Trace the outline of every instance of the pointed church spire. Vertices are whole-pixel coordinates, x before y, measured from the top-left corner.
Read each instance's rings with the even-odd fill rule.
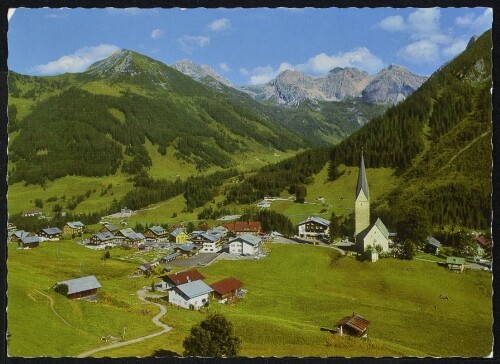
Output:
[[[358,197],[361,190],[363,191],[367,199],[369,199],[369,192],[366,174],[364,161],[363,152],[362,150],[361,159],[357,185],[356,192],[356,198]]]

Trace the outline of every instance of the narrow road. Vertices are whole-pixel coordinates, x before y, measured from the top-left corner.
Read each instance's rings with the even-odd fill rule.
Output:
[[[118,342],[82,353],[77,356],[79,358],[87,357],[97,352],[103,351],[128,345],[143,341],[157,336],[169,331],[173,328],[159,321],[159,319],[165,315],[167,311],[166,306],[153,302],[145,300],[146,294],[146,290],[138,290],[137,293],[139,299],[145,302],[150,303],[157,305],[160,309],[160,313],[154,316],[151,320],[155,325],[162,328],[162,330],[156,333],[140,337],[130,340],[126,341]]]

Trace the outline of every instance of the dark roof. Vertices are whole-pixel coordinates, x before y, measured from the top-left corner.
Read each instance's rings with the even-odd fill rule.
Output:
[[[323,225],[329,227],[330,223],[331,222],[327,220],[320,217],[308,217],[307,219],[298,223],[298,225],[302,225],[312,221],[313,222],[315,222],[321,225]]]
[[[197,249],[198,247],[195,245],[191,243],[187,243],[180,246],[178,248],[186,252],[190,252]]]
[[[179,228],[181,227],[177,228],[171,232],[171,234],[173,237],[177,237],[179,234],[184,232],[183,228]]]
[[[40,238],[36,236],[28,237],[30,236],[23,236],[25,237],[21,237],[21,239],[22,243],[27,244],[31,244],[38,243],[40,242]]]
[[[180,255],[180,253],[178,252],[174,252],[176,253],[173,253],[169,255],[168,255],[163,258],[162,259],[166,261],[173,259]]]
[[[61,234],[62,232],[59,228],[55,227],[50,227],[52,228],[46,228],[41,230],[44,232],[48,235],[52,235]]]
[[[178,285],[186,283],[190,281],[193,281],[205,279],[205,278],[200,272],[195,269],[195,270],[180,272],[168,275],[166,277],[175,284]]]
[[[151,264],[147,263],[143,265],[142,265],[137,269],[139,269],[143,271],[147,271],[147,270],[151,269]]]
[[[365,331],[370,322],[370,321],[357,314],[353,314],[355,315],[345,317],[343,318],[337,323],[337,327],[340,327],[346,325],[356,330],[361,332],[361,333]]]
[[[483,248],[487,249],[491,249],[493,244],[492,245],[492,241],[484,236],[481,235],[476,238],[477,243],[481,245]]]
[[[222,295],[229,293],[238,289],[242,287],[243,283],[237,279],[232,277],[230,277],[214,283],[210,286],[213,290]]]
[[[109,232],[113,232],[119,229],[114,225],[112,224],[106,224],[102,229],[106,228]]]
[[[166,230],[163,227],[159,226],[153,226],[148,229],[156,235],[161,235],[166,234]]]
[[[428,236],[427,238],[427,242],[428,244],[437,248],[440,248],[442,245],[438,240],[431,236]]]
[[[71,294],[86,291],[93,289],[100,288],[101,286],[97,279],[94,275],[89,276],[65,281],[58,282],[57,285],[64,284],[68,286],[68,295]]]
[[[73,229],[83,228],[85,226],[82,222],[78,221],[73,221],[75,222],[67,222],[67,224],[66,225]]]
[[[369,198],[369,194],[368,183],[367,181],[365,167],[363,153],[361,156],[361,160],[359,173],[358,178],[356,190],[356,195],[355,197],[357,198],[361,190],[363,191],[367,199]]]
[[[224,225],[229,231],[234,232],[258,232],[261,230],[261,226],[260,222],[256,221],[252,222],[246,222],[238,221],[232,224],[228,224]]]
[[[94,235],[94,237],[95,237],[101,241],[110,240],[108,239],[113,239],[115,238],[113,234],[111,232],[107,231],[100,233]]]

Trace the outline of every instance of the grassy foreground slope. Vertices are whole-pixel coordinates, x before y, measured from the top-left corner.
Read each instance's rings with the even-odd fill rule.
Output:
[[[242,355],[249,356],[484,356],[490,353],[492,337],[491,275],[482,271],[469,271],[462,274],[453,273],[432,263],[417,261],[381,260],[376,264],[362,263],[350,258],[339,258],[333,249],[313,246],[268,244],[270,255],[263,260],[222,261],[200,269],[209,284],[231,275],[243,281],[248,291],[247,298],[231,308],[213,302],[209,310],[224,312],[234,324],[237,332],[243,338]],[[149,318],[158,312],[153,305],[143,305],[132,295],[139,287],[150,284],[151,279],[127,278],[136,265],[115,259],[121,252],[117,250],[111,251],[112,258],[103,264],[100,260],[101,252],[91,251],[69,242],[61,242],[58,249],[56,243],[45,243],[39,248],[27,251],[15,249],[14,245],[9,245],[9,308],[8,312],[9,354],[15,356],[74,356],[84,351],[105,345],[99,338],[104,335],[118,336],[126,325],[126,340],[158,331]],[[99,356],[149,356],[160,350],[182,353],[182,341],[193,324],[202,320],[206,314],[170,307],[162,321],[173,327],[172,331],[145,342],[98,353]],[[56,281],[94,273],[103,285],[98,302],[72,301],[52,292],[50,288]],[[336,321],[354,311],[371,320],[368,341],[341,339],[320,331],[319,327],[332,327]],[[51,311],[48,299],[38,292],[48,295],[55,301],[54,308],[71,326],[65,323]],[[38,332],[43,332],[34,343],[31,338]],[[449,301],[438,298],[442,294],[450,297]]]

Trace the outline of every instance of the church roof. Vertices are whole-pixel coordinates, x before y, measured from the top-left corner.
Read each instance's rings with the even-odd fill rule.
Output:
[[[362,190],[367,198],[369,198],[369,194],[368,183],[367,181],[365,167],[363,153],[361,156],[361,160],[359,173],[358,178],[356,190],[356,197],[359,196],[360,191]]]
[[[383,236],[387,239],[389,238],[389,232],[385,225],[384,224],[380,219],[381,218],[377,218],[376,222],[358,234],[356,237],[357,240],[363,240],[370,231],[375,227],[377,227],[381,232]]]

